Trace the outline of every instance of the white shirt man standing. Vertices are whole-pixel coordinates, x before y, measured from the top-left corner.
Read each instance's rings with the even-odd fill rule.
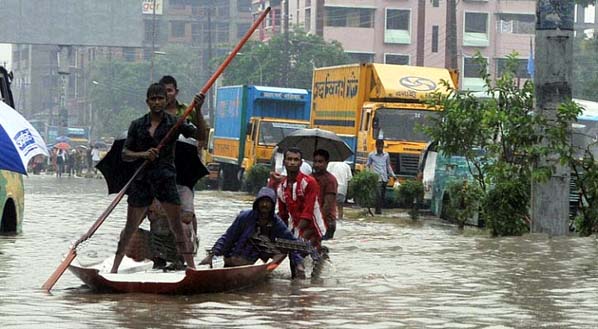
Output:
[[[379,187],[377,191],[377,199],[375,211],[375,214],[381,214],[381,210],[385,199],[386,186],[390,176],[397,178],[391,166],[389,154],[383,151],[384,145],[384,140],[378,139],[376,142],[376,152],[371,152],[368,156],[366,167],[373,172],[379,175]]]
[[[344,219],[344,211],[343,207],[347,197],[348,186],[349,182],[352,178],[352,174],[351,167],[347,163],[338,161],[332,161],[328,163],[327,171],[334,175],[337,180],[338,185],[336,205],[337,205],[337,219]]]

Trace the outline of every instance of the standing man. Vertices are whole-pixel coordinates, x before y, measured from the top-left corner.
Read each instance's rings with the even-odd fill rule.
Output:
[[[150,221],[150,231],[156,248],[155,253],[152,258],[155,263],[155,267],[162,268],[166,266],[167,262],[173,263],[173,268],[178,269],[181,264],[179,258],[176,254],[175,239],[169,227],[168,217],[160,203],[154,200],[148,211],[148,218]],[[180,212],[185,240],[189,241],[194,245],[193,254],[197,252],[199,242],[197,236],[197,220],[194,210],[194,191],[188,187],[177,182],[176,187],[181,203]],[[165,112],[173,116],[177,117],[182,115],[186,109],[187,105],[178,101],[177,98],[179,92],[176,79],[172,76],[166,75],[161,78],[159,83],[163,85],[166,91],[166,99]],[[193,123],[198,129],[197,135],[191,136],[197,139],[198,149],[198,154],[201,154],[201,150],[207,145],[207,125],[201,113],[201,105],[203,102],[203,98],[196,98],[195,101],[196,106],[189,116],[187,122]]]
[[[333,175],[335,176],[338,185],[336,201],[337,207],[337,219],[344,219],[344,204],[346,201],[348,189],[349,181],[353,178],[351,168],[347,163],[340,161],[332,161],[328,163],[327,170]]]
[[[191,136],[197,133],[197,128],[184,123],[160,149],[156,148],[172,127],[176,124],[177,118],[165,112],[166,100],[166,91],[163,85],[155,83],[148,88],[146,102],[151,111],[130,124],[122,155],[124,161],[150,161],[142,173],[133,181],[128,190],[128,201],[127,220],[118,245],[111,273],[117,273],[120,264],[125,254],[125,247],[138,228],[154,198],[159,200],[168,218],[170,228],[175,237],[177,251],[182,255],[188,267],[195,268],[193,256],[193,245],[184,238],[180,215],[180,200],[176,185],[176,173],[174,163],[174,147],[179,134]],[[203,100],[202,95],[197,95],[199,99]]]
[[[328,151],[322,149],[318,149],[313,154],[313,171],[312,175],[316,180],[320,188],[319,198],[321,206],[322,215],[326,224],[326,233],[323,237],[324,240],[332,239],[336,229],[336,220],[337,216],[336,209],[336,201],[338,184],[334,175],[327,171],[330,156]]]
[[[287,176],[283,176],[277,189],[279,215],[287,224],[294,236],[310,242],[312,246],[320,250],[322,237],[326,232],[326,226],[320,208],[320,204],[318,200],[319,192],[319,187],[317,181],[312,177],[301,172],[300,168],[303,161],[301,150],[295,147],[287,149],[284,155],[284,164],[287,172]],[[295,277],[296,264],[291,259],[291,271]]]
[[[377,199],[375,211],[375,214],[382,214],[381,210],[385,199],[386,187],[390,176],[396,179],[396,175],[394,173],[390,163],[390,158],[388,153],[383,151],[384,147],[384,140],[378,138],[375,145],[376,147],[376,152],[371,152],[368,156],[366,167],[371,171],[379,175],[379,184],[377,192]]]
[[[98,174],[97,173],[97,169],[95,169],[95,167],[99,162],[101,160],[100,155],[100,150],[94,145],[91,151],[91,155],[92,165],[94,169],[94,173]]]

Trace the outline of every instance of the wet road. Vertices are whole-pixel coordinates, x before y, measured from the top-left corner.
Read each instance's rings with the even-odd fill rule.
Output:
[[[328,243],[333,263],[327,268],[323,282],[291,282],[287,261],[277,269],[269,282],[241,292],[190,296],[162,296],[135,294],[91,294],[71,273],[65,272],[50,296],[38,289],[59,263],[70,242],[85,232],[112,200],[108,197],[102,180],[76,178],[59,180],[51,176],[33,176],[25,179],[26,197],[24,232],[18,236],[0,236],[0,328],[161,328],[234,327],[248,326],[266,328],[284,327],[383,328],[524,328],[535,327],[558,328],[595,328],[598,324],[598,245],[595,238],[569,238],[549,239],[542,235],[511,238],[493,239],[474,234],[459,234],[454,227],[430,219],[413,222],[405,217],[383,222],[346,221],[339,225],[336,240]],[[196,206],[200,221],[201,246],[210,246],[240,210],[250,206],[250,200],[238,194],[201,192],[196,195]],[[118,233],[124,224],[125,202],[122,202],[81,252],[79,258],[84,264],[99,261],[112,254],[116,247]]]

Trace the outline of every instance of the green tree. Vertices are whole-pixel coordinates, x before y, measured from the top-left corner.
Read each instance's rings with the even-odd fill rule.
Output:
[[[340,43],[336,41],[327,42],[321,37],[297,30],[289,33],[289,57],[286,56],[284,44],[285,40],[282,34],[276,35],[266,43],[251,41],[247,43],[224,73],[223,85],[250,84],[276,86],[290,86],[288,87],[311,89],[313,68],[350,63],[351,59],[344,51]],[[284,73],[287,63],[289,67],[288,84],[286,84]],[[220,63],[224,57],[214,60]]]
[[[444,109],[432,125],[424,129],[432,139],[438,143],[439,151],[448,156],[459,155],[467,159],[472,174],[488,201],[483,203],[485,216],[493,235],[511,235],[524,233],[527,226],[531,179],[543,180],[549,178],[554,168],[543,166],[538,163],[539,156],[557,152],[564,162],[571,154],[569,135],[570,123],[575,121],[580,109],[575,106],[561,106],[555,121],[548,121],[542,116],[534,115],[534,85],[528,80],[522,88],[518,87],[515,73],[518,66],[516,53],[509,55],[503,75],[492,81],[487,71],[486,61],[478,53],[476,57],[481,69],[480,75],[485,81],[485,97],[479,97],[470,92],[459,92],[451,89],[448,95],[436,94],[429,102],[429,106],[439,106]],[[508,197],[513,195],[517,195],[517,203]],[[496,191],[512,191],[509,195]]]
[[[150,61],[140,62],[129,62],[122,58],[115,58],[111,60],[105,58],[92,62],[90,70],[90,94],[95,120],[94,125],[98,136],[110,136],[119,137],[127,128],[132,120],[146,113],[147,109],[145,102],[146,91],[150,83]],[[162,75],[171,75],[175,77],[180,91],[179,100],[189,102],[202,85],[200,80],[201,72],[200,58],[196,50],[191,48],[175,45],[162,48],[164,55],[155,55],[154,76],[156,82]]]

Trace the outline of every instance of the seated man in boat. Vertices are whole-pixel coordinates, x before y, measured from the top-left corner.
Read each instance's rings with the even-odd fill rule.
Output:
[[[195,268],[193,256],[193,244],[185,238],[180,217],[180,200],[176,185],[176,173],[174,163],[174,148],[177,137],[181,133],[187,137],[196,135],[197,131],[194,126],[184,123],[164,143],[161,149],[156,148],[176,124],[177,118],[165,112],[166,98],[166,90],[164,85],[154,83],[147,89],[146,102],[151,112],[132,122],[129,128],[122,155],[124,161],[149,161],[143,171],[131,184],[128,190],[128,207],[126,224],[119,241],[111,273],[117,273],[120,264],[125,254],[125,248],[133,235],[137,230],[154,198],[159,200],[167,215],[170,228],[175,237],[177,251],[185,260],[187,267]],[[198,98],[201,102],[204,98],[198,94]]]
[[[248,265],[253,264],[259,259],[266,261],[276,255],[270,250],[266,250],[259,245],[261,241],[276,242],[277,238],[289,241],[298,241],[291,233],[283,222],[274,212],[276,197],[275,190],[264,186],[259,192],[254,202],[251,210],[242,211],[223,235],[217,241],[211,250],[210,254],[199,263],[212,265],[213,256],[224,256],[224,267]],[[297,264],[294,278],[305,278],[303,262],[303,258],[300,252],[295,250],[289,253],[289,257]]]

